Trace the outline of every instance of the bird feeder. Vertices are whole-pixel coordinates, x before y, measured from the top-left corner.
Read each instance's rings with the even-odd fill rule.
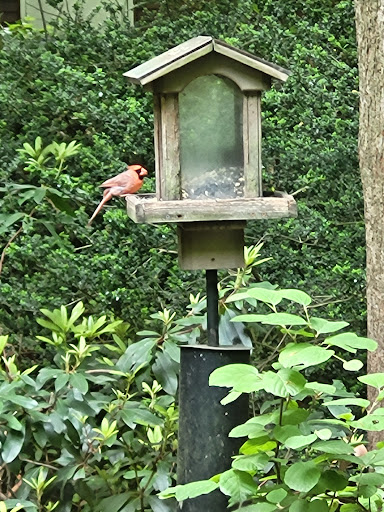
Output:
[[[183,269],[210,269],[243,267],[244,228],[247,220],[280,218],[296,215],[296,204],[292,196],[278,193],[275,197],[263,197],[261,151],[261,93],[270,88],[272,79],[286,80],[290,72],[209,36],[200,36],[189,40],[125,73],[130,82],[141,85],[154,94],[155,161],[156,171],[156,195],[131,195],[126,198],[128,216],[137,223],[177,223],[179,227],[179,262]]]

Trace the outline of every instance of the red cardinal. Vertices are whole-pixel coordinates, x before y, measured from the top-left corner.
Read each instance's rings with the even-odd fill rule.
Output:
[[[103,182],[100,186],[106,189],[103,194],[103,198],[94,212],[88,223],[89,226],[107,201],[109,201],[113,196],[125,197],[123,196],[137,192],[142,186],[144,177],[148,175],[148,171],[140,165],[129,165],[125,171]]]

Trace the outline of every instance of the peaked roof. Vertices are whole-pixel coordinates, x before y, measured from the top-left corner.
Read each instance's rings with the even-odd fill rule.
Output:
[[[215,39],[210,36],[197,36],[167,51],[132,69],[124,74],[131,82],[143,85],[147,84],[191,62],[211,52],[215,52],[226,56],[251,68],[283,81],[287,79],[290,73],[288,70],[257,57],[245,51],[237,49],[220,40]]]

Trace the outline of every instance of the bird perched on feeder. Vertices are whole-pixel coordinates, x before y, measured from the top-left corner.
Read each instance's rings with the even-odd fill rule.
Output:
[[[93,220],[103,207],[106,202],[110,200],[114,196],[122,197],[137,192],[142,187],[143,183],[144,177],[148,175],[148,171],[140,165],[128,165],[127,170],[103,182],[100,186],[106,189],[103,194],[103,198],[94,212],[88,223],[89,226]]]

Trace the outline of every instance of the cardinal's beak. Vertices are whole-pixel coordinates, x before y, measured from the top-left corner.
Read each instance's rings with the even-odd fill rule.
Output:
[[[141,176],[139,177],[144,177],[148,175],[148,171],[143,167],[142,167],[139,174]]]

